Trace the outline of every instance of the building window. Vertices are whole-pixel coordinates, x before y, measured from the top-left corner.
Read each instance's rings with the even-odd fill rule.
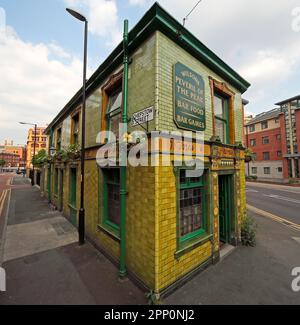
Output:
[[[107,117],[108,130],[112,132],[113,132],[117,139],[119,138],[119,125],[121,122],[121,116],[122,96],[122,88],[120,87],[114,92],[110,94],[109,95],[106,118]]]
[[[59,169],[55,168],[54,177],[54,194],[57,195],[58,193],[58,170]]]
[[[277,124],[279,123],[279,119],[277,117],[275,120],[276,125]]]
[[[282,167],[278,167],[277,169],[279,173],[282,173],[283,169]]]
[[[77,169],[75,168],[70,168],[70,190],[69,201],[70,205],[74,208],[76,208],[77,202],[76,196],[77,194]]]
[[[179,205],[179,242],[181,243],[194,238],[206,232],[206,218],[205,205],[206,197],[204,176],[196,178],[190,178],[186,177],[186,170],[182,169],[180,170]]]
[[[249,132],[255,132],[255,123],[254,125],[250,125],[249,128]]]
[[[250,146],[254,147],[255,145],[256,147],[256,139],[250,139]]]
[[[277,151],[277,157],[282,157],[282,151]]]
[[[269,144],[269,137],[262,137],[262,143],[265,144]]]
[[[79,113],[78,113],[72,117],[72,125],[71,144],[77,145],[79,142],[79,132],[80,128],[79,123]]]
[[[257,154],[255,153],[253,153],[253,160],[256,161],[257,159]]]
[[[228,99],[222,97],[218,95],[215,95],[214,97],[215,129],[216,136],[220,137],[221,142],[227,144],[229,143],[229,129],[228,108]]]
[[[256,175],[257,173],[257,167],[252,167],[252,174]]]
[[[268,121],[265,121],[261,123],[261,128],[263,129],[267,129],[268,127]]]
[[[270,160],[270,153],[268,152],[263,152],[263,160]]]
[[[108,229],[118,234],[120,226],[120,168],[113,168],[111,169],[103,169],[104,183],[104,199],[103,197],[104,205],[103,203],[104,209],[103,220],[104,226],[108,227]]]
[[[279,141],[281,141],[281,134],[277,134],[276,136],[276,140]]]
[[[56,147],[57,151],[60,151],[62,147],[61,145],[62,139],[62,130],[61,128],[57,130],[57,134]]]
[[[266,175],[270,175],[271,173],[271,168],[269,167],[264,167],[264,174]]]

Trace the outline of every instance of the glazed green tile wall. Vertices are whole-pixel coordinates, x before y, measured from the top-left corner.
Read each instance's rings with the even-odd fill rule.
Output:
[[[86,147],[92,147],[96,145],[96,139],[98,134],[100,130],[101,120],[101,105],[102,103],[101,88],[99,88],[87,99],[86,108]]]
[[[205,84],[206,123],[205,140],[209,140],[213,133],[212,126],[211,93],[209,82],[209,76],[210,76],[219,81],[225,81],[212,71],[175,43],[160,32],[157,32],[158,52],[158,76],[159,102],[159,130],[171,131],[178,129],[174,122],[173,99],[173,65],[179,62],[187,66],[199,74],[204,78]],[[236,133],[237,141],[242,141],[242,107],[241,96],[237,89],[227,84],[230,89],[236,94],[235,99],[235,107]]]
[[[149,107],[154,106],[155,102],[155,45],[156,43],[155,34],[145,42],[130,58],[132,61],[129,67],[128,99],[128,116],[131,117],[134,112],[137,112]],[[131,123],[129,123],[129,131],[143,130],[140,126],[131,127]],[[149,130],[155,129],[155,120],[149,123]]]

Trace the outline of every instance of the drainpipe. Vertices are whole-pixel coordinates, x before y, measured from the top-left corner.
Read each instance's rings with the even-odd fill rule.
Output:
[[[127,188],[126,184],[127,178],[126,172],[127,174],[127,144],[124,143],[120,149],[122,151],[121,154],[120,181],[120,207],[121,211],[120,234],[120,265],[119,276],[121,279],[125,277],[127,273],[126,268],[126,204]],[[127,114],[128,85],[128,27],[128,20],[125,20],[124,23],[124,60],[123,83],[123,106],[122,113],[123,135],[127,134],[127,125],[128,121]]]
[[[48,200],[50,204],[52,201],[52,193],[51,189],[52,185],[52,176],[51,172],[52,168],[52,164],[50,162],[50,168],[48,168],[47,178],[48,192]],[[54,131],[52,127],[50,130],[49,152],[51,156],[51,150],[53,147],[53,143]],[[50,172],[50,176],[48,175]]]

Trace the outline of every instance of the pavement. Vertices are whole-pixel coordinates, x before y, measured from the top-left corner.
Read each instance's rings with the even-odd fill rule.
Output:
[[[1,265],[1,261],[3,253],[4,239],[4,230],[6,227],[8,209],[8,205],[10,196],[11,184],[13,178],[13,174],[7,173],[0,173],[0,267]]]
[[[300,231],[293,230],[271,220],[258,215],[254,215],[258,225],[257,242],[257,246],[253,248],[247,247],[238,247],[231,254],[226,257],[219,263],[210,267],[165,299],[165,304],[170,305],[272,305],[300,305],[300,293],[293,292],[291,285],[295,277],[291,276],[293,268],[300,267]]]
[[[14,177],[12,184],[5,183],[11,193],[5,229],[6,237],[4,251],[0,256],[7,274],[7,293],[0,293],[0,305],[32,304],[45,305],[94,305],[139,305],[146,303],[144,293],[129,280],[122,282],[118,281],[118,269],[89,243],[83,246],[77,246],[77,230],[56,211],[51,210],[46,199],[41,198],[39,190],[30,186],[27,179]],[[293,291],[291,285],[293,280],[292,271],[295,267],[300,267],[300,228],[290,227],[276,219],[251,212],[258,223],[257,246],[253,248],[247,247],[239,247],[225,254],[220,263],[210,267],[192,279],[162,302],[167,305],[232,305],[300,304],[300,294]],[[269,186],[265,187],[260,184],[256,187],[248,186],[249,203],[270,210],[269,215],[278,211],[286,217],[298,222],[297,215],[293,211],[298,207],[296,190],[285,187],[281,188]],[[282,204],[286,207],[279,211]]]
[[[294,223],[300,226],[300,187],[292,187],[281,185],[264,184],[256,183],[247,183],[247,203],[250,205],[267,212],[285,219],[290,222]]]
[[[7,289],[5,293],[0,292],[0,305],[17,305],[21,304],[30,305],[34,304],[43,305],[137,305],[146,303],[145,294],[129,280],[121,283],[118,279],[118,269],[88,242],[83,247],[77,244],[77,231],[59,212],[51,210],[46,199],[41,198],[39,189],[31,187],[29,181],[20,177],[14,177],[8,215],[3,256],[0,264],[6,270],[7,280]]]

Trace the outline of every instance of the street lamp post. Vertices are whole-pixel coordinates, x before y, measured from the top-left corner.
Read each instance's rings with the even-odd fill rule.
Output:
[[[79,222],[78,229],[79,235],[79,245],[83,245],[85,242],[85,217],[84,198],[84,194],[85,184],[84,180],[85,164],[85,123],[86,101],[86,82],[87,60],[87,52],[88,30],[88,20],[81,14],[73,10],[74,9],[66,8],[67,12],[80,21],[85,23],[84,40],[84,51],[83,74],[83,91],[82,96],[83,100],[82,107],[82,124],[81,131],[82,129],[81,158],[81,192],[80,199]]]
[[[33,159],[36,153],[36,145],[37,129],[37,124],[33,123],[19,122],[20,124],[25,125],[29,125],[34,126],[34,148]],[[34,161],[32,161],[33,169],[33,175],[31,179],[32,186],[34,186],[35,169]]]

